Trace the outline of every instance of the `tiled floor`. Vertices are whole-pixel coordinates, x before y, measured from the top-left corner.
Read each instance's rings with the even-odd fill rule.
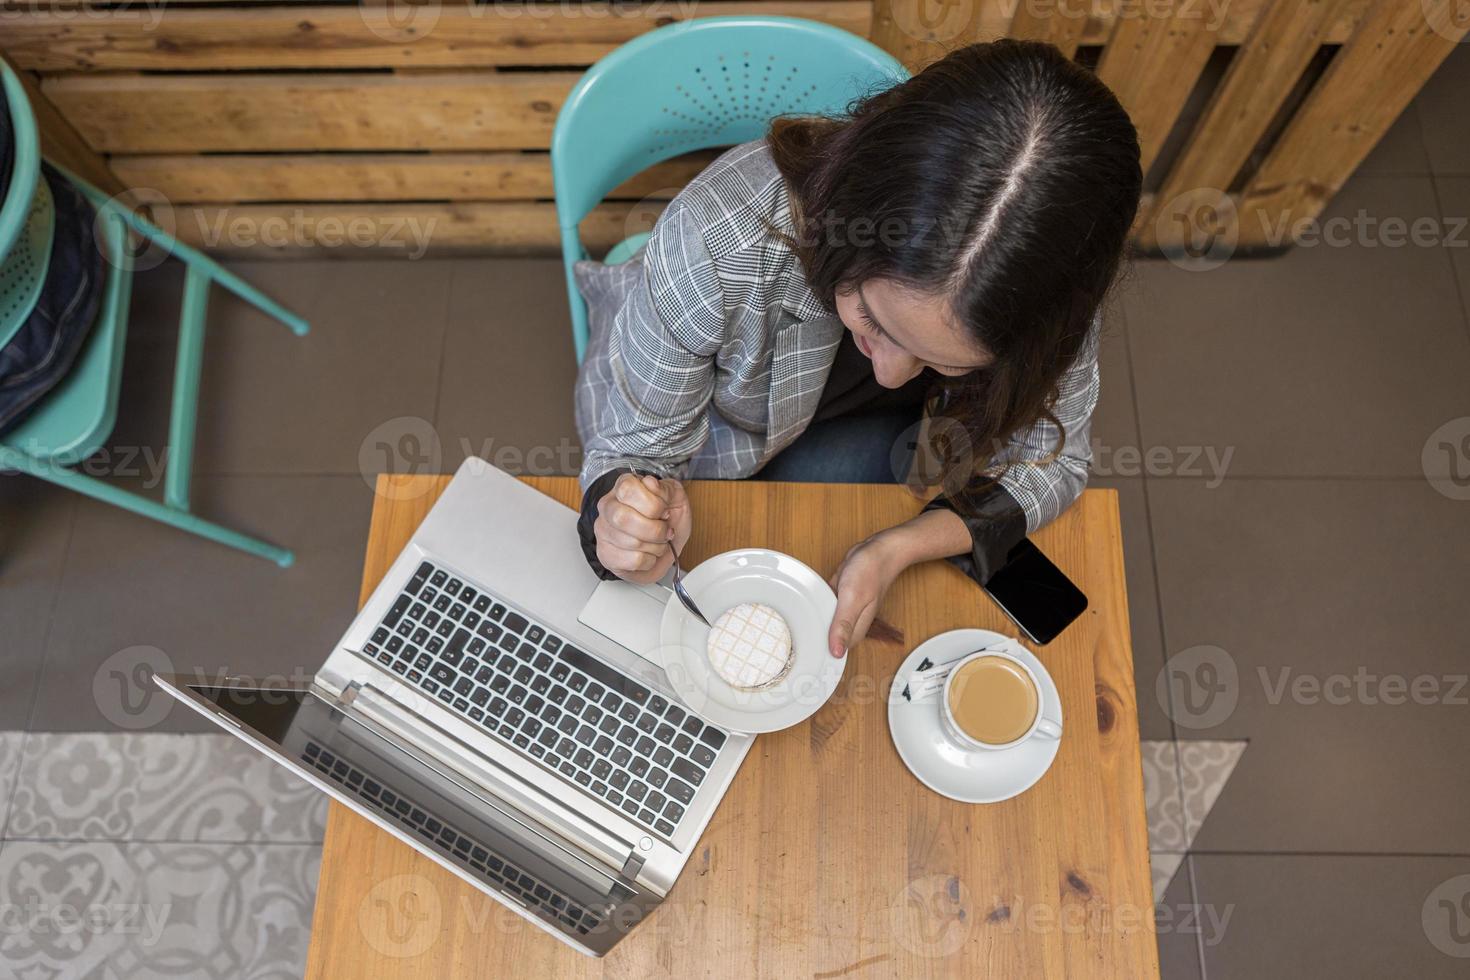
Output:
[[[1470,781],[1460,757],[1470,735],[1464,597],[1470,589],[1470,495],[1451,478],[1470,466],[1456,451],[1470,429],[1470,146],[1464,112],[1470,45],[1445,66],[1333,205],[1327,217],[1433,221],[1444,244],[1391,246],[1374,233],[1204,272],[1140,261],[1109,314],[1094,484],[1120,491],[1165,977],[1463,977],[1470,937]],[[0,907],[116,906],[136,910],[135,922],[103,922],[86,943],[57,929],[0,932],[0,960],[24,976],[152,975],[293,976],[301,967],[321,824],[320,803],[212,734],[142,686],[140,668],[290,674],[308,671],[352,614],[375,472],[412,466],[449,469],[471,452],[518,471],[574,472],[578,461],[568,391],[573,371],[559,263],[543,260],[251,263],[240,271],[310,317],[314,333],[302,340],[217,292],[211,316],[195,495],[203,512],[296,548],[298,564],[285,571],[19,478],[0,478],[0,862]],[[158,487],[179,276],[164,266],[139,285],[120,425],[96,467],[131,485]]]

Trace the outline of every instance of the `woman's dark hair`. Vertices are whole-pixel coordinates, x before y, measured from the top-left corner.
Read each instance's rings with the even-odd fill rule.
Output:
[[[1045,43],[1005,40],[959,48],[898,86],[856,102],[844,118],[787,117],[773,122],[767,143],[790,191],[794,233],[790,239],[815,294],[828,304],[872,277],[888,279],[921,292],[949,296],[954,317],[994,359],[987,367],[958,378],[942,378],[931,395],[930,410],[962,422],[971,448],[938,447],[946,470],[968,465],[959,487],[978,479],[1007,438],[1051,414],[1059,382],[1086,342],[1096,313],[1116,277],[1141,194],[1140,152],[1135,129],[1116,97],[1096,76]]]

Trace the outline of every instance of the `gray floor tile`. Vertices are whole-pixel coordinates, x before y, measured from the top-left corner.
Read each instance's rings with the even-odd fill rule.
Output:
[[[1273,260],[1234,260],[1208,272],[1188,271],[1163,260],[1140,264],[1138,282],[1125,297],[1143,444],[1172,452],[1175,475],[1186,475],[1193,446],[1215,453],[1194,459],[1196,470],[1242,475],[1419,475],[1422,442],[1444,419],[1465,414],[1465,376],[1470,367],[1470,342],[1450,265],[1441,247],[1332,246],[1322,242]],[[1430,178],[1355,179],[1333,204],[1327,217],[1355,221],[1360,211],[1373,220],[1439,218]]]
[[[1140,479],[1095,477],[1088,482],[1090,487],[1115,489],[1118,493],[1123,536],[1126,585],[1128,593],[1136,692],[1141,734],[1143,738],[1173,738],[1173,727],[1152,694],[1159,671],[1163,668],[1162,626],[1156,591],[1152,537],[1149,525],[1144,481]]]
[[[1160,975],[1163,980],[1199,980],[1202,976],[1199,949],[1202,930],[1209,930],[1213,928],[1208,918],[1201,922],[1201,911],[1195,901],[1192,884],[1192,873],[1189,863],[1185,858],[1174,873],[1160,900],[1156,903],[1155,918],[1160,958]]]
[[[1126,447],[1138,448],[1138,431],[1133,381],[1128,352],[1127,326],[1121,299],[1114,301],[1105,314],[1104,331],[1099,355],[1100,397],[1092,418],[1091,439],[1093,450],[1093,473],[1099,476],[1130,476],[1139,474],[1127,470],[1129,456]]]
[[[1454,234],[1458,246],[1447,249],[1455,269],[1468,329],[1470,329],[1470,223],[1470,176],[1464,177],[1439,177],[1435,181],[1447,235]]]
[[[201,473],[264,474],[346,474],[375,466],[376,450],[369,436],[387,421],[403,416],[431,418],[436,398],[451,266],[439,262],[321,261],[236,263],[232,269],[312,322],[311,332],[302,339],[222,288],[213,290],[201,390],[195,470]],[[125,395],[112,446],[166,446],[169,396],[175,348],[174,316],[164,311],[154,328],[135,337],[125,368]],[[162,266],[139,284],[140,302],[163,311],[172,310],[178,285]]]
[[[12,912],[0,937],[0,959],[18,976],[152,980],[164,976],[220,978],[224,980],[276,980],[303,975],[320,858],[320,847],[309,845],[132,844],[108,842],[65,843],[9,841],[0,852],[0,904]]]
[[[23,475],[0,475],[0,666],[6,673],[6,683],[0,686],[0,729],[23,729],[39,681],[51,612],[58,598],[68,543],[71,537],[78,498],[73,494]]]
[[[147,669],[215,677],[228,673],[291,678],[312,673],[355,613],[372,494],[356,475],[327,477],[203,477],[196,481],[196,507],[201,513],[295,549],[296,565],[287,569],[98,503],[79,504],[76,532],[48,646],[45,667],[30,728],[41,731],[137,730],[212,731],[212,726],[155,690],[146,679]]]
[[[1423,176],[1431,172],[1424,144],[1420,115],[1416,104],[1411,103],[1380,140],[1354,174],[1358,176]]]
[[[1462,777],[1458,747],[1470,741],[1464,622],[1464,542],[1470,539],[1470,507],[1436,493],[1425,481],[1231,480],[1211,491],[1198,481],[1149,481],[1176,726],[1181,738],[1248,739],[1250,744],[1194,845],[1201,850],[1470,853],[1470,828],[1462,818],[1470,804],[1470,785]]]
[[[581,459],[573,413],[573,386],[577,371],[561,260],[550,259],[464,260],[454,262],[441,392],[436,424],[445,470],[451,470],[469,454],[485,458],[511,472],[547,475],[577,473]]]
[[[1179,764],[1180,794],[1183,804],[1184,829],[1187,841],[1192,845],[1225,788],[1249,745],[1246,741],[1226,741],[1182,739],[1176,743]]]
[[[324,831],[327,799],[318,790],[229,734],[105,733],[40,733],[28,737],[5,837],[59,840],[123,840],[127,841],[321,843]]]
[[[0,731],[0,837],[3,837],[13,799],[17,775],[20,769],[25,732],[17,730],[12,731]]]
[[[1470,175],[1470,122],[1465,114],[1466,94],[1470,89],[1470,44],[1461,44],[1449,56],[1414,100],[1422,121],[1422,130],[1431,167],[1435,173],[1443,175]]]
[[[1438,857],[1195,855],[1192,860],[1200,904],[1219,921],[1229,916],[1219,942],[1203,944],[1206,976],[1216,978],[1263,977],[1330,977],[1336,980],[1379,980],[1386,977],[1411,977],[1421,980],[1464,978],[1470,947],[1470,914],[1466,913],[1470,882],[1470,859]]]

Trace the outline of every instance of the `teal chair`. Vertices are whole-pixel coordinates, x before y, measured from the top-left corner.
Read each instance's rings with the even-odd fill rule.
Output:
[[[574,282],[573,263],[587,257],[578,226],[609,191],[650,166],[690,151],[737,144],[762,137],[773,117],[785,114],[826,115],[841,113],[853,99],[904,80],[908,73],[897,60],[868,41],[830,25],[794,18],[771,16],[732,16],[695,19],[657,29],[619,47],[592,66],[570,93],[557,118],[551,146],[552,173],[576,353],[580,364],[588,341],[587,310]],[[645,232],[618,243],[603,260],[610,264],[630,259],[649,237]]]
[[[191,510],[189,501],[208,290],[216,282],[304,336],[309,325],[202,254],[180,242],[72,174],[61,171],[98,210],[97,236],[106,253],[108,274],[99,315],[69,374],[20,424],[0,438],[0,471],[19,471],[287,567],[293,562],[292,552],[198,517]],[[162,502],[117,487],[72,468],[102,447],[111,432],[116,418],[133,271],[130,248],[134,234],[163,248],[186,265],[171,408],[169,441]],[[0,213],[0,346],[12,338],[34,308],[44,282],[53,239],[54,214],[50,192],[40,173],[40,153],[36,123],[19,78],[0,60],[0,81],[14,131],[16,163]]]

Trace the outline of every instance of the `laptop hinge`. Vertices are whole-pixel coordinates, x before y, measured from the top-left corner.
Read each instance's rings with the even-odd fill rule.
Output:
[[[350,716],[357,721],[387,732],[400,746],[476,795],[487,794],[523,815],[523,820],[540,828],[538,834],[560,849],[583,854],[610,879],[617,874],[613,869],[626,866],[629,853],[637,854],[637,848],[571,813],[522,784],[515,774],[470,750],[427,719],[396,702],[372,686],[354,680],[336,701],[342,708],[351,707]],[[426,737],[426,729],[440,734],[440,738]]]
[[[620,881],[631,889],[635,889],[638,877],[645,862],[644,856],[636,851],[629,855],[618,875]]]

